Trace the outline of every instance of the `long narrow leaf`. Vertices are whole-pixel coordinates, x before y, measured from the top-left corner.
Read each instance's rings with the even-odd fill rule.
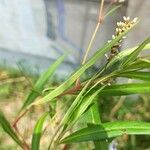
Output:
[[[127,84],[121,84],[113,85],[105,87],[99,95],[102,96],[120,96],[124,95],[139,94],[150,94],[150,83],[129,83]],[[101,87],[98,86],[94,89],[92,89],[96,91],[97,90]],[[93,91],[90,92],[93,93]]]
[[[150,60],[148,59],[138,59],[126,67],[126,69],[135,69],[140,70],[138,69],[142,70],[147,68],[148,70],[150,67]]]
[[[34,91],[30,92],[29,96],[28,96],[23,105],[21,109],[22,110],[33,102],[34,102],[34,100],[39,96],[39,92],[40,94],[43,90],[44,86],[49,79],[50,81],[50,79],[53,75],[55,72],[55,71],[62,62],[64,60],[65,56],[64,54],[63,56],[62,56],[58,59],[57,59],[55,63],[50,66],[47,71],[42,74],[44,75],[41,75],[41,76],[37,81],[35,84],[34,89]]]
[[[143,49],[146,45],[150,43],[150,38],[148,38],[136,49],[123,61],[122,66],[126,66],[131,62],[132,62],[136,59],[139,54]]]
[[[106,123],[99,125],[94,125],[80,130],[70,135],[62,140],[61,143],[71,143],[78,142],[89,141],[102,140],[110,138],[112,138],[126,134],[133,135],[150,135],[150,123],[146,122],[130,121],[120,121],[118,122],[114,122]]]
[[[118,11],[118,7],[119,8],[123,5],[117,5],[119,6],[115,6],[109,10],[107,14],[106,13],[105,17],[112,15],[117,9]]]
[[[126,77],[132,79],[137,79],[145,81],[150,81],[150,72],[146,72],[142,71],[144,72],[140,71],[131,71],[127,72],[121,73],[120,72],[119,77]]]
[[[31,150],[39,150],[41,136],[44,122],[48,114],[47,112],[43,114],[37,122],[35,126],[33,135],[32,140],[32,146]]]
[[[95,101],[94,103],[89,110],[90,113],[88,113],[91,117],[90,116],[91,120],[88,120],[89,124],[88,122],[88,127],[90,127],[92,123],[96,125],[101,124],[100,113],[99,109],[99,105],[98,101]],[[93,141],[95,149],[94,150],[104,149],[108,149],[108,144],[106,140],[102,140],[104,141],[96,140],[98,141]]]
[[[123,62],[123,61],[127,59],[131,53],[133,53],[136,49],[140,48],[138,47],[139,46],[128,49],[122,51],[113,58],[107,65],[103,70],[104,74],[107,74],[115,70],[122,69],[121,65]],[[150,49],[150,43],[146,44],[144,42],[145,46],[140,50],[146,50]]]
[[[63,118],[60,124],[66,124],[70,121],[69,120],[73,114],[75,109],[78,107],[81,102],[82,99],[84,94],[87,89],[89,84],[90,84],[91,80],[84,86],[84,87],[80,92],[70,107]]]
[[[87,94],[87,96],[84,96],[80,105],[74,110],[74,114],[72,114],[72,117],[71,115],[69,122],[70,120],[70,124],[76,122],[79,118],[88,108],[96,98],[96,97],[102,90],[105,86],[106,85],[103,86],[93,93],[91,94]]]
[[[89,110],[89,114],[91,117],[90,116],[91,120],[88,120],[89,123],[98,124],[102,123],[101,122],[100,116],[99,112],[100,114],[99,109],[99,104],[96,100]]]
[[[23,148],[23,146],[22,142],[19,138],[16,133],[13,129],[8,121],[2,112],[0,110],[0,124],[5,132],[20,146]]]
[[[97,51],[88,62],[83,65],[76,71],[72,74],[68,80],[67,80],[62,84],[54,90],[47,95],[41,99],[35,102],[33,105],[36,105],[44,103],[52,100],[59,95],[69,88],[86,70],[94,64],[95,64],[95,62],[99,59],[101,59],[104,55],[104,54],[108,52],[113,45],[120,40],[123,36],[127,34],[130,29],[127,30],[118,36],[113,40],[109,43],[105,44],[104,47]]]

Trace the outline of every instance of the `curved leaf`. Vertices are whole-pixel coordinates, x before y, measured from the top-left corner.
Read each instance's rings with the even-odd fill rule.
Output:
[[[35,126],[33,135],[32,140],[32,145],[31,149],[34,150],[39,150],[41,136],[42,132],[41,134],[43,126],[43,125],[46,118],[48,114],[48,112],[47,112],[43,114],[37,122]]]
[[[80,104],[81,105],[78,105],[74,111],[74,112],[70,118],[69,122],[70,120],[71,124],[73,121],[73,123],[78,120],[81,115],[85,112],[86,112],[86,111],[96,98],[99,93],[101,93],[101,92],[105,86],[104,84],[103,86],[96,91],[91,94],[88,94],[83,97],[82,96],[82,100]]]
[[[23,144],[21,140],[19,138],[15,131],[13,129],[8,121],[2,112],[0,110],[0,124],[5,132],[20,146],[23,148]]]
[[[150,83],[129,83],[125,84],[118,84],[105,87],[99,94],[101,96],[120,96],[124,95],[139,94],[150,94]],[[94,89],[93,90],[95,91],[101,87],[98,86]],[[90,92],[93,93],[93,91]]]
[[[126,134],[133,135],[150,135],[150,123],[146,122],[132,121],[120,121],[116,122],[104,123],[100,125],[94,125],[77,131],[61,140],[61,143],[72,143],[76,142],[93,141],[102,140],[110,138],[112,138]]]
[[[39,95],[39,92],[40,94],[43,90],[44,86],[48,80],[52,77],[55,72],[55,71],[62,62],[64,60],[65,56],[64,54],[63,56],[62,56],[55,61],[57,62],[53,62],[55,63],[51,65],[46,72],[42,73],[44,74],[42,75],[41,76],[37,81],[35,84],[34,89],[34,91],[30,92],[30,93],[24,103],[21,109],[21,111],[26,107],[32,103]]]
[[[142,70],[147,68],[148,70],[150,67],[150,60],[148,59],[138,59],[126,67],[126,69],[137,69],[140,70],[138,69]]]
[[[122,65],[123,67],[127,66],[130,62],[132,62],[136,59],[139,54],[143,49],[146,45],[150,43],[150,37],[148,38],[137,48],[125,59],[123,61]]]
[[[132,79],[137,79],[146,81],[150,81],[150,72],[134,71],[130,71],[128,72],[124,72],[119,74],[119,77],[126,77]]]
[[[115,56],[107,65],[103,70],[103,73],[106,74],[107,74],[115,70],[120,69],[121,64],[135,51],[138,50],[142,51],[140,50],[145,50],[150,49],[150,43],[147,42],[147,40],[143,42],[139,47],[135,47],[128,49],[122,51]],[[126,67],[128,67],[127,65]]]

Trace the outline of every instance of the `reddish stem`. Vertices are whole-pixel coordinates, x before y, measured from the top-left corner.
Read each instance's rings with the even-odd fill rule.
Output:
[[[68,146],[69,145],[65,144],[62,150],[68,150]]]
[[[16,130],[17,131],[18,131],[17,124],[22,117],[28,112],[28,109],[22,113],[19,117],[17,117],[13,124],[13,126]]]
[[[83,86],[80,84],[79,84],[74,87],[64,92],[57,97],[60,97],[68,94],[72,94],[76,92],[82,88]]]

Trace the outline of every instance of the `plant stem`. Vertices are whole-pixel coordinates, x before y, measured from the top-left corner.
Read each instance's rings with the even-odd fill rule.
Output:
[[[93,33],[88,46],[87,49],[83,58],[82,65],[85,63],[90,50],[91,50],[91,46],[92,46],[94,40],[99,28],[100,24],[100,22],[98,22]]]
[[[131,135],[131,146],[132,148],[130,149],[135,150],[137,149],[136,146],[136,136],[135,135]]]
[[[85,63],[90,50],[91,50],[92,45],[97,33],[101,23],[102,23],[103,20],[102,17],[103,19],[102,14],[104,4],[104,0],[101,0],[99,14],[98,18],[98,22],[95,28],[89,43],[84,56],[83,58],[82,65]]]

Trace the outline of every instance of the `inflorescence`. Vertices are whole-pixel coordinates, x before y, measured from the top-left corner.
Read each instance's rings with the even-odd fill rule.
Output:
[[[138,18],[134,18],[133,20],[130,20],[130,17],[125,17],[124,15],[123,20],[124,21],[117,22],[117,27],[115,31],[115,35],[112,35],[112,39],[114,39],[121,34],[130,28],[137,22]],[[111,51],[109,56],[106,56],[109,62],[116,54],[118,54],[120,46],[121,46],[122,39],[126,38],[125,36],[123,37],[121,37],[123,38],[115,44],[115,45],[111,47]],[[110,40],[109,40],[108,43],[112,41]]]

